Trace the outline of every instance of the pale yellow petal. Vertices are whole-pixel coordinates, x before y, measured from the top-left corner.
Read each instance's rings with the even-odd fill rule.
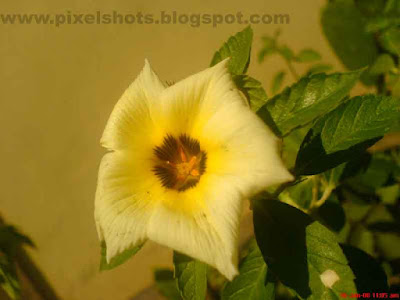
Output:
[[[115,106],[108,121],[101,140],[101,144],[105,147],[112,150],[121,149],[133,149],[140,142],[144,140],[143,137],[148,134],[151,128],[152,118],[152,107],[156,106],[159,101],[159,97],[161,93],[165,88],[163,84],[151,68],[146,59],[144,68],[139,75],[123,94]]]
[[[149,164],[145,153],[140,152],[135,154],[131,153],[118,151],[118,152],[107,153],[102,160],[99,173],[95,204],[95,218],[100,240],[105,240],[107,247],[107,260],[110,260],[112,257],[130,247],[139,245],[145,241],[147,237],[146,232],[146,227],[152,211],[151,191],[154,189],[154,185],[159,185],[156,179],[150,175]]]
[[[214,178],[203,179],[203,184],[194,188],[188,193],[182,193],[175,200],[191,201],[203,203],[203,208],[199,207],[189,213],[179,210],[174,206],[169,205],[164,202],[160,202],[157,206],[152,216],[148,226],[148,238],[208,264],[215,268],[222,274],[230,280],[238,273],[237,267],[238,263],[238,229],[243,199],[237,189],[231,187],[226,183]],[[218,201],[222,201],[225,205],[219,210],[222,207],[215,206]]]

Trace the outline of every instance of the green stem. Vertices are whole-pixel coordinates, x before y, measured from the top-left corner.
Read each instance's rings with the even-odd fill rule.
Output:
[[[43,300],[58,300],[60,299],[57,295],[55,291],[47,280],[45,276],[34,262],[26,251],[21,247],[17,252],[16,257],[16,261],[18,265],[22,271],[32,284],[37,293],[41,296]]]
[[[310,209],[313,209],[318,208],[323,205],[330,196],[335,188],[336,187],[333,178],[332,174],[328,183],[323,178],[323,177],[316,176],[313,178],[315,181],[313,189],[313,198],[312,203]],[[319,180],[323,185],[324,187],[324,191],[322,196],[318,199],[319,184]]]
[[[299,75],[295,69],[291,61],[286,59],[285,60],[291,73],[297,82],[297,79],[298,81],[300,77],[299,76]]]
[[[333,190],[334,190],[334,186],[330,186],[326,187],[323,194],[320,199],[315,202],[313,206],[317,208],[323,205],[330,196]]]
[[[292,182],[287,182],[280,185],[274,192],[271,196],[271,198],[278,198],[278,197],[282,191],[283,192],[287,187],[292,186],[295,181],[290,181]]]

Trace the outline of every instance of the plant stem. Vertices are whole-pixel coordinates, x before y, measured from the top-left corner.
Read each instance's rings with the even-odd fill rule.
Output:
[[[320,199],[315,202],[313,206],[313,207],[317,207],[317,208],[323,205],[325,202],[330,196],[334,188],[334,186],[330,186],[326,187],[323,194]]]
[[[55,291],[47,280],[45,276],[34,262],[27,252],[21,246],[16,253],[16,261],[18,265],[24,274],[32,284],[36,292],[41,296],[43,300],[58,300],[60,299],[57,295]]]
[[[282,191],[283,192],[287,187],[292,186],[295,181],[290,181],[292,182],[287,182],[280,185],[271,196],[271,198],[278,198],[278,197]]]
[[[298,79],[299,81],[299,76],[293,65],[291,61],[287,59],[285,59],[286,62],[291,73],[297,82]]]

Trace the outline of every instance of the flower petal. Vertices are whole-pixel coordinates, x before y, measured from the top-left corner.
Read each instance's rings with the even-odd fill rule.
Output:
[[[151,108],[158,104],[160,93],[166,88],[151,68],[147,60],[145,60],[145,64],[143,69],[139,75],[124,93],[115,106],[106,126],[105,130],[101,139],[101,144],[105,147],[112,150],[121,149],[127,149],[131,146],[137,144],[135,142],[147,133],[146,130],[152,121],[152,113]]]
[[[136,154],[119,151],[117,152],[107,153],[103,158],[100,166],[95,204],[95,216],[96,224],[100,240],[105,240],[107,247],[107,260],[109,261],[112,257],[128,248],[136,246],[143,243],[147,239],[146,231],[147,223],[150,217],[152,210],[152,204],[150,191],[160,185],[153,176],[149,176],[151,171],[148,167],[144,153],[136,153]]]
[[[203,184],[190,190],[190,193],[181,193],[180,198],[178,197],[175,201],[186,200],[203,203],[203,208],[187,213],[183,211],[176,210],[162,202],[157,206],[148,224],[148,238],[156,242],[167,246],[208,264],[219,270],[219,272],[230,280],[238,274],[237,266],[238,264],[238,243],[239,221],[242,209],[242,197],[238,191],[227,182],[223,182],[215,178],[210,178],[203,180]]]

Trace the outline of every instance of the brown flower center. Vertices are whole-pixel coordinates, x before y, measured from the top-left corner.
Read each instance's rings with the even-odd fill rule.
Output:
[[[207,157],[205,152],[201,151],[199,142],[183,133],[177,138],[171,135],[167,135],[164,139],[162,145],[154,148],[155,160],[154,172],[160,180],[163,186],[169,188],[174,189],[179,191],[183,191],[196,185],[200,179],[206,168],[206,163]]]

